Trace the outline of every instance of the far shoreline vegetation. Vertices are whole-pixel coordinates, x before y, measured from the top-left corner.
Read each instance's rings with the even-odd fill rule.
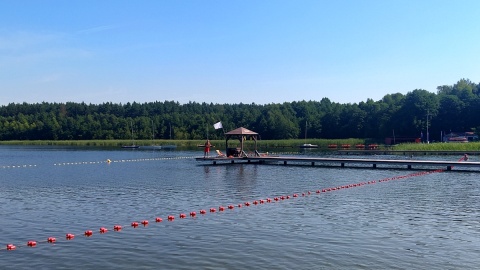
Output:
[[[480,142],[456,143],[444,143],[440,142],[426,143],[402,143],[394,145],[386,145],[382,144],[368,143],[369,140],[349,138],[351,139],[308,139],[309,143],[315,144],[319,146],[318,150],[332,151],[333,150],[342,150],[342,145],[350,145],[343,150],[353,150],[355,149],[362,150],[355,147],[363,144],[367,150],[369,145],[377,145],[377,149],[382,150],[415,151],[480,151]],[[62,146],[93,147],[120,148],[121,146],[130,144],[132,140],[35,140],[12,140],[10,141],[0,141],[0,145],[35,146]],[[259,150],[274,150],[278,152],[295,150],[302,151],[298,146],[305,142],[301,139],[291,139],[289,140],[259,140],[257,144]],[[136,145],[147,147],[153,145],[175,145],[180,149],[196,149],[203,150],[199,146],[204,144],[205,140],[153,140],[135,140]],[[210,140],[215,149],[225,150],[225,140]],[[248,150],[253,150],[253,142],[247,140],[245,148]],[[229,140],[229,146],[238,146],[236,140]],[[333,145],[338,146],[334,149],[328,147]]]
[[[295,147],[305,143],[316,144],[321,148],[333,144],[349,144],[353,147],[358,144],[402,144],[387,147],[421,149],[463,149],[478,148],[475,143],[459,144],[444,144],[439,142],[469,134],[468,140],[477,140],[480,133],[480,84],[473,83],[468,79],[462,79],[453,85],[437,86],[437,94],[423,89],[416,89],[406,94],[398,93],[385,95],[382,99],[376,101],[369,99],[365,102],[342,104],[330,101],[327,97],[317,100],[285,102],[281,104],[220,104],[191,102],[183,104],[173,101],[158,101],[139,103],[116,104],[109,102],[98,104],[91,104],[70,102],[60,103],[12,103],[0,106],[0,144],[73,145],[113,147],[124,145],[131,145],[133,140],[139,146],[152,145],[152,140],[159,145],[173,143],[182,148],[195,147],[207,138],[223,146],[224,133],[240,127],[246,128],[260,135],[259,147]],[[223,130],[214,128],[214,123],[222,122]],[[420,141],[424,143],[418,144],[407,144]]]

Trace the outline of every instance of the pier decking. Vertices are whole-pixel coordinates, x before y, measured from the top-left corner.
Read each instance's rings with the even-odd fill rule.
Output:
[[[462,156],[463,154],[474,155],[480,155],[480,151],[471,151],[443,150],[439,151],[433,150],[387,150],[389,149],[382,150],[369,150],[347,149],[341,150],[333,150],[336,154],[343,155],[408,155],[408,156],[412,155],[416,156],[421,155],[457,155]]]
[[[317,165],[322,166],[342,167],[340,168],[348,167],[381,168],[394,168],[417,169],[445,169],[449,171],[453,170],[454,167],[457,168],[469,169],[469,171],[480,172],[480,162],[462,161],[445,161],[423,160],[397,160],[375,159],[336,158],[324,158],[302,157],[291,157],[269,156],[263,156],[259,157],[252,157],[232,158],[218,157],[196,158],[197,161],[210,162],[214,165],[219,164],[252,163],[259,164],[274,163],[286,165],[309,165],[313,166]]]

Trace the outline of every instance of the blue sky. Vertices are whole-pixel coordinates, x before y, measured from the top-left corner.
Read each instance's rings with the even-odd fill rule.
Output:
[[[424,89],[435,93],[438,85],[452,85],[462,78],[467,78],[476,83],[480,81],[480,33],[479,20],[480,1],[409,0],[307,1],[247,1],[194,1],[52,0],[0,1],[0,106],[12,103],[62,102],[115,103],[163,101],[264,104],[328,98],[333,102],[356,103],[370,99],[377,101],[387,94],[406,93],[415,89]]]

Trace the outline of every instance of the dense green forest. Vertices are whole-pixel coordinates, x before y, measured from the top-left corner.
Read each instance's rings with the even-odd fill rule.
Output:
[[[214,104],[191,102],[183,105],[173,101],[117,104],[110,103],[96,104],[74,103],[52,103],[20,104],[12,103],[0,107],[0,140],[69,140],[130,139],[132,127],[135,139],[163,139],[203,139],[207,137],[214,139],[223,139],[223,131],[212,128],[214,123],[221,121],[226,131],[242,126],[257,132],[261,135],[261,139],[282,139],[303,138],[307,127],[309,138],[341,139],[346,138],[368,138],[380,141],[394,134],[398,137],[419,137],[421,132],[426,132],[428,126],[431,141],[440,140],[440,132],[463,131],[480,132],[480,83],[476,84],[467,79],[461,79],[456,84],[439,86],[436,94],[419,88],[404,95],[400,93],[385,95],[379,102],[369,99],[365,102],[343,104],[332,102],[327,98],[317,101],[304,101],[286,102],[282,104]]]

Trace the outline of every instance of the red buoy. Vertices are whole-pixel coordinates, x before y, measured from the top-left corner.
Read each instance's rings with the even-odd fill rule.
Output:
[[[214,208],[210,208],[210,212],[216,212],[216,209]]]
[[[181,218],[185,218],[186,216],[186,214],[182,213],[178,216]]]
[[[132,221],[131,226],[135,228],[139,226],[138,222],[133,222]]]
[[[269,203],[272,201],[270,200],[272,199],[268,198],[265,200]]]
[[[16,248],[16,246],[12,244],[7,244],[6,246],[7,250],[15,250]]]
[[[167,221],[172,221],[176,218],[172,215],[169,215],[167,219],[169,220]]]
[[[158,222],[162,222],[163,221],[162,218],[158,217],[156,217],[155,221]]]
[[[298,197],[298,194],[293,194],[294,199],[295,198]]]
[[[193,217],[197,216],[196,215],[196,213],[197,212],[194,211],[190,212],[190,216]]]
[[[68,233],[66,235],[66,239],[69,240],[75,239],[73,238],[75,237],[74,234]]]
[[[122,226],[120,225],[114,225],[114,231],[118,231],[122,230]]]
[[[150,223],[149,222],[148,220],[144,220],[140,223],[144,226],[146,226]]]
[[[236,207],[241,208],[242,206],[242,204],[238,204],[238,206]]]
[[[28,241],[27,244],[27,246],[31,247],[35,247],[37,244],[37,242],[35,241]]]
[[[49,237],[47,240],[47,242],[51,243],[55,243],[56,242],[56,238],[54,237]]]
[[[104,227],[101,227],[99,230],[100,233],[104,233],[108,232],[108,229]]]
[[[202,214],[206,214],[206,210],[203,209],[199,211],[201,215]]]
[[[234,209],[234,206],[232,205],[230,205],[229,204],[228,209]]]
[[[92,236],[93,232],[90,230],[88,230],[84,232],[84,235],[88,237],[91,236]]]
[[[220,206],[219,209],[219,211],[224,211],[226,209],[222,206]]]
[[[256,200],[252,203],[255,205],[259,204],[258,203]]]
[[[250,206],[250,203],[248,202],[243,203],[246,205],[244,206]]]

